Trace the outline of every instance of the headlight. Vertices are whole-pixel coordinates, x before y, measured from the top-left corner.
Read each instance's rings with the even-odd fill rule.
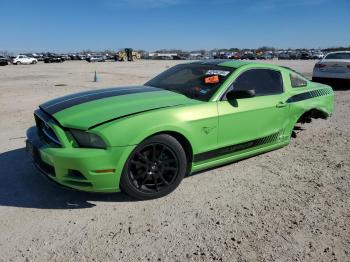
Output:
[[[84,131],[78,130],[70,130],[70,131],[77,142],[81,147],[98,148],[106,149],[106,147],[107,147],[105,143],[100,137],[95,134]]]

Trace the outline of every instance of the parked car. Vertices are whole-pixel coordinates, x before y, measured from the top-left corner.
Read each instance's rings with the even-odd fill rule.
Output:
[[[27,55],[20,55],[16,56],[13,60],[12,63],[17,65],[22,64],[35,64],[39,61],[35,58],[26,56]]]
[[[226,52],[218,52],[214,55],[214,59],[231,59],[232,53]]]
[[[167,70],[141,86],[123,87],[89,91],[58,98],[40,105],[34,114],[36,125],[27,131],[27,149],[31,154],[38,170],[50,179],[64,186],[80,190],[94,192],[116,192],[121,190],[138,199],[149,199],[163,196],[173,191],[187,174],[280,148],[289,144],[296,122],[310,122],[312,118],[326,118],[332,114],[334,95],[331,87],[309,81],[292,70],[274,65],[237,61],[208,60],[177,65]]]
[[[87,56],[86,55],[78,54],[77,56],[77,60],[86,60]]]
[[[77,55],[75,54],[70,54],[69,56],[71,60],[79,60]]]
[[[6,57],[2,56],[0,56],[0,66],[3,66],[8,65],[8,59]]]
[[[273,55],[268,53],[264,54],[262,54],[257,56],[257,59],[260,60],[272,60],[273,59]]]
[[[86,61],[91,62],[105,62],[106,60],[104,56],[100,56],[96,55],[94,56],[90,56],[86,58]]]
[[[108,60],[113,61],[111,60],[115,60],[115,55],[109,54],[105,54],[107,55],[104,55],[105,60],[107,61]]]
[[[30,58],[34,58],[38,60],[36,61],[42,61],[42,58],[39,54],[35,53],[26,53],[22,55],[25,55]]]
[[[44,63],[60,63],[64,61],[64,60],[61,56],[51,53],[49,53],[44,56]]]
[[[278,56],[278,60],[286,60],[290,59],[290,55],[287,53],[279,53]]]
[[[288,59],[292,60],[296,60],[301,58],[301,53],[297,52],[292,52],[288,54],[288,56],[289,54]]]
[[[300,59],[303,60],[308,60],[313,59],[311,54],[307,52],[302,52],[300,55]]]
[[[350,51],[340,51],[338,52],[332,52],[327,54],[322,60],[315,64],[313,71],[312,81],[323,83],[330,84],[340,84],[345,83],[346,85],[350,85]]]
[[[257,58],[255,54],[251,53],[247,53],[243,54],[240,58],[240,59],[245,60],[256,60]]]
[[[241,54],[237,52],[236,52],[229,58],[232,59],[237,60],[241,59]]]
[[[319,52],[316,53],[312,53],[311,57],[312,55],[312,59],[319,59],[319,60],[323,59],[324,55],[323,53]]]
[[[44,55],[42,54],[37,54],[37,56],[35,58],[39,61],[43,61],[44,59]]]
[[[166,55],[158,54],[158,56],[153,56],[153,58],[151,59],[158,60],[173,60],[173,56],[169,55]]]
[[[173,60],[185,60],[188,58],[186,56],[182,55],[176,55],[172,56],[173,58]]]
[[[70,56],[66,54],[63,54],[58,56],[62,58],[60,59],[63,59],[63,61],[71,60],[71,57]]]

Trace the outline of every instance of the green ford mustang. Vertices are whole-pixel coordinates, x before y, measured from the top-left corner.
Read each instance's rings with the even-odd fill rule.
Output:
[[[313,118],[328,118],[333,110],[334,92],[329,86],[309,81],[291,69],[267,64],[219,60],[203,61],[177,65],[160,74],[142,86],[110,88],[83,92],[55,99],[40,105],[34,114],[36,126],[27,130],[27,150],[31,152],[36,167],[48,178],[66,187],[93,192],[116,192],[122,190],[132,196],[141,199],[148,199],[163,196],[173,191],[187,174],[231,162],[285,146],[289,143],[295,125],[299,122],[308,122]]]

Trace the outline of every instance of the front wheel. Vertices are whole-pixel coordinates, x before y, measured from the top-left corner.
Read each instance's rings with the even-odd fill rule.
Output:
[[[136,148],[130,155],[124,167],[120,183],[122,191],[135,198],[143,200],[158,198],[166,195],[175,190],[182,180],[185,175],[187,166],[187,161],[185,152],[180,143],[173,137],[169,135],[164,134],[151,137],[140,144]]]
[[[21,65],[21,63],[22,62],[18,61],[17,60],[16,65]]]

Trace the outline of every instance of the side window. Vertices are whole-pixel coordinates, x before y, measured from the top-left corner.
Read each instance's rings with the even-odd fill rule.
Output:
[[[303,87],[307,86],[307,81],[299,76],[295,74],[290,74],[291,87],[292,86],[294,88]]]
[[[272,95],[277,94],[283,93],[283,81],[281,73],[278,71],[267,69],[253,69],[242,73],[235,81],[233,84],[233,88],[239,90],[254,90],[256,96]]]

